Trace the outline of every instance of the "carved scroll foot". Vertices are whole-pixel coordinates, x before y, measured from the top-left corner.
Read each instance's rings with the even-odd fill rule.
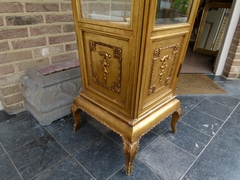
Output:
[[[179,109],[172,114],[172,119],[171,124],[172,132],[175,133],[176,133],[177,129],[176,125],[178,121],[182,114],[182,111],[180,107]]]
[[[71,107],[71,113],[73,116],[75,121],[73,129],[74,129],[74,133],[75,132],[79,129],[80,125],[80,121],[81,119],[80,115],[82,110],[78,108],[78,107],[73,104]]]
[[[137,152],[139,148],[139,140],[135,141],[137,142],[131,143],[127,141],[128,140],[123,139],[124,148],[124,152],[126,159],[125,168],[125,172],[128,176],[132,173],[133,169],[133,162]]]

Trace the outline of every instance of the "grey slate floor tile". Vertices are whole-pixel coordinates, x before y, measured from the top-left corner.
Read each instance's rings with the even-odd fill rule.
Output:
[[[28,116],[22,119],[14,118],[8,121],[1,123],[0,128],[0,141],[6,150],[7,151],[9,151],[31,141],[44,135],[46,132],[42,126],[31,116]]]
[[[170,128],[171,124],[171,120],[172,116],[167,117],[164,121],[163,121],[155,127],[152,129],[152,132],[156,133],[157,135],[161,135],[162,134]]]
[[[177,96],[177,99],[179,99],[181,103],[182,115],[183,116],[191,110],[199,103],[205,98],[205,96],[199,95],[181,95]]]
[[[216,102],[208,99],[204,99],[202,102],[195,107],[197,110],[203,112],[219,119],[223,121],[227,121],[226,120],[232,111],[233,109]]]
[[[0,179],[7,180],[21,180],[21,178],[11,161],[7,155],[8,154],[3,154],[1,155],[0,156]]]
[[[240,176],[240,137],[234,136],[226,131],[224,130],[220,130],[218,135],[216,136],[205,150],[187,173],[185,177],[187,177],[190,179],[198,180],[207,179],[239,180]]]
[[[89,172],[97,179],[105,179],[109,177],[114,173],[124,166],[125,160],[123,152],[121,147],[120,147],[114,142],[110,139],[105,136],[104,137],[94,142],[92,145],[88,146],[81,150],[75,153],[74,156],[78,162],[82,164],[86,169]]]
[[[203,149],[207,144],[211,138],[210,136],[204,134],[199,131],[197,131],[191,127],[180,122],[178,122],[178,129],[176,134],[173,134],[173,133],[169,131],[165,132],[162,136],[164,138],[168,141],[183,149],[187,152],[196,157],[198,156]]]
[[[172,134],[170,126],[171,116],[155,127],[141,138],[140,143],[140,148],[135,159],[133,172],[131,176],[127,176],[124,171],[125,159],[122,138],[117,134],[113,132],[85,113],[82,113],[81,126],[77,132],[73,132],[74,118],[70,115],[66,116],[50,124],[52,125],[41,127],[31,114],[27,111],[2,119],[5,115],[0,110],[0,179],[6,180],[31,179],[64,179],[79,179],[83,180],[96,179],[135,179],[186,180],[219,179],[240,180],[240,174],[240,80],[230,81],[220,77],[211,76],[210,79],[219,84],[223,88],[228,91],[228,94],[218,95],[181,95],[177,97],[181,102],[183,114],[177,125],[178,130],[176,134]]]
[[[5,152],[1,143],[0,144],[0,155],[4,153],[5,153]]]
[[[86,122],[82,122],[80,127],[78,131],[76,132],[73,131],[73,127],[71,126],[66,126],[59,129],[55,131],[51,132],[52,136],[70,153],[73,153],[78,150],[82,148],[92,142],[102,137],[104,135],[99,131],[97,130]]]
[[[181,122],[183,122],[189,125],[210,136],[214,136],[223,123],[222,121],[218,119],[208,115],[204,113],[194,109],[185,116],[182,118]]]
[[[224,82],[220,85],[222,89],[223,88],[226,92],[227,90],[228,94],[238,98],[240,98],[240,92],[239,94],[240,86],[240,80],[235,80],[233,81],[226,81]]]
[[[87,172],[84,169],[78,162],[71,157],[69,157],[67,158],[55,165],[50,168],[34,178],[32,179],[37,180],[55,180],[53,179],[60,180],[74,180],[89,179],[93,179],[93,177]]]
[[[48,134],[44,136],[14,150],[9,153],[9,155],[17,168],[19,172],[24,179],[29,179],[58,162],[68,156],[67,152]]]
[[[238,104],[240,101],[240,99],[237,98],[232,96],[226,95],[214,95],[206,97],[211,100],[219,103],[230,108],[230,109],[234,109]],[[240,92],[240,89],[239,90]]]
[[[154,172],[148,167],[143,163],[136,159],[136,161],[134,163],[134,170],[131,176],[124,175],[124,167],[111,177],[108,179],[113,180],[164,180],[164,178],[159,175],[155,172]]]
[[[186,152],[179,148],[162,138],[160,138],[155,141],[149,146],[145,149],[139,153],[137,158],[150,167],[159,174],[166,180],[174,180],[179,179],[193,162],[195,158]]]
[[[3,110],[0,110],[1,114],[0,112],[0,123],[11,119],[17,116],[15,115],[10,115]]]

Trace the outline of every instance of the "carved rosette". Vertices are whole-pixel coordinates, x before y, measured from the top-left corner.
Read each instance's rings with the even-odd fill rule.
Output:
[[[122,48],[103,43],[90,40],[89,43],[90,55],[90,59],[92,75],[92,79],[94,83],[96,83],[101,86],[119,94],[121,91],[121,85],[122,65]],[[109,48],[112,52],[112,54],[111,54],[108,52],[102,51],[98,51],[99,59],[99,61],[98,59],[100,65],[99,68],[102,69],[102,74],[104,81],[105,82],[101,82],[99,75],[94,69],[93,62],[95,59],[93,61],[93,58],[92,53],[97,51],[97,46],[101,46]],[[112,61],[113,62],[116,58],[118,61],[118,68],[116,71],[115,68],[112,72],[114,71],[115,72],[117,71],[118,76],[116,80],[117,81],[109,82],[110,81],[108,77],[111,77],[110,70],[110,69],[114,68],[110,65],[110,61]],[[111,84],[112,85],[107,85],[107,84]]]
[[[160,90],[166,86],[170,84],[172,76],[176,61],[176,59],[179,47],[179,44],[173,44],[171,45],[155,49],[153,53],[153,58],[152,62],[151,73],[150,77],[148,94],[150,95]],[[154,81],[154,77],[157,76],[158,76],[158,82],[156,81]],[[167,68],[170,68],[170,71],[167,71]],[[172,51],[170,51],[168,50],[172,49]],[[168,53],[171,52],[170,54]]]

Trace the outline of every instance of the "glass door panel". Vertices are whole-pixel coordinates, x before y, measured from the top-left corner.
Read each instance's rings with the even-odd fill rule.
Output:
[[[157,4],[156,19],[155,24],[156,26],[169,24],[173,24],[184,23],[188,21],[188,18],[190,10],[192,4],[192,0],[158,0]]]
[[[130,25],[131,5],[131,0],[120,0],[122,1],[116,0],[80,0],[81,2],[82,16],[83,19],[87,19],[101,21],[111,22],[115,23],[122,24]]]

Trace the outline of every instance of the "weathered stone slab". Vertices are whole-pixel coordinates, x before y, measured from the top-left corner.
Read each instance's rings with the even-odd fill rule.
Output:
[[[81,91],[82,85],[78,64],[74,62],[51,65],[34,69],[30,69],[25,72],[26,73],[19,78],[23,86],[22,94],[26,98],[25,105],[26,109],[32,113],[34,117],[38,120],[41,125],[49,125],[55,120],[67,115],[70,114],[70,107],[72,103],[75,96]]]

